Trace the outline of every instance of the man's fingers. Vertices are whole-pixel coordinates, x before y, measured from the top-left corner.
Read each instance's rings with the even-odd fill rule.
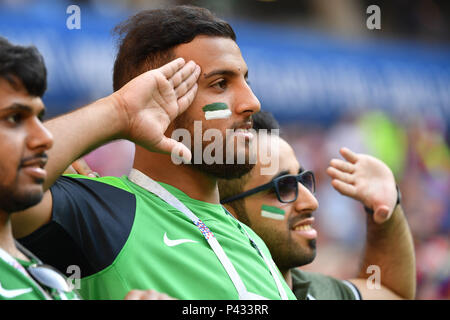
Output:
[[[331,182],[332,186],[340,193],[346,196],[353,197],[351,198],[355,197],[356,193],[356,187],[352,185],[348,184],[336,179],[333,179]]]
[[[194,85],[197,81],[201,71],[199,66],[196,66],[193,72],[189,74],[189,76],[182,81],[175,89],[175,93],[177,97],[178,98],[184,96]]]
[[[330,166],[335,168],[339,170],[350,174],[354,172],[355,170],[355,165],[346,161],[339,159],[332,159],[330,162]]]
[[[337,168],[332,167],[328,167],[326,171],[327,173],[331,178],[339,180],[348,184],[354,184],[355,180],[354,181],[354,176],[345,172],[335,169]]]
[[[164,136],[162,140],[155,146],[160,152],[166,153],[170,153],[174,160],[178,160],[176,164],[185,163],[190,163],[192,156],[191,151],[182,143],[170,138]]]
[[[194,99],[197,92],[198,86],[198,85],[196,82],[186,93],[186,94],[178,99],[177,104],[178,102],[179,109],[178,114],[180,114],[184,112],[192,103]]]
[[[341,148],[340,151],[341,155],[348,161],[352,163],[356,163],[358,161],[358,157],[356,153],[352,152],[350,149],[343,147],[345,148]]]
[[[137,290],[132,290],[125,296],[124,300],[157,300],[158,296],[157,297],[157,292],[153,290],[139,290],[135,289]]]
[[[64,174],[77,174],[76,170],[71,166],[73,165],[70,165],[64,172]]]
[[[175,73],[185,65],[185,62],[183,58],[178,58],[164,65],[158,69],[166,78],[166,79],[170,79]]]
[[[158,295],[157,300],[178,300],[166,294],[161,293],[161,294]]]
[[[196,66],[195,62],[191,61],[187,62],[182,68],[175,73],[172,77],[168,78],[169,83],[175,88],[179,86],[181,84],[193,74],[196,70]]]
[[[100,178],[100,175],[96,172],[92,172],[87,175],[89,177],[96,178]]]
[[[124,300],[138,300],[140,298],[141,294],[138,290],[132,290],[125,296]]]
[[[87,176],[93,172],[89,166],[83,158],[81,158],[72,163],[72,165],[76,172],[79,174]]]
[[[175,298],[171,297],[166,294],[160,293],[156,291],[152,290],[132,290],[125,296],[124,300],[176,300]]]

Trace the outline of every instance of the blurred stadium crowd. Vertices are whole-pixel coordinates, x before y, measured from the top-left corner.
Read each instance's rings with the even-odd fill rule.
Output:
[[[342,278],[352,277],[357,270],[365,235],[365,214],[357,202],[341,196],[330,186],[330,178],[324,173],[331,158],[338,157],[339,147],[346,146],[357,152],[371,154],[386,162],[394,172],[403,196],[402,201],[414,238],[417,264],[417,299],[450,299],[450,136],[449,132],[450,118],[450,67],[447,62],[447,69],[442,71],[444,80],[440,85],[447,94],[441,100],[441,117],[426,110],[433,110],[433,105],[427,106],[421,114],[391,113],[389,104],[378,108],[362,108],[349,106],[335,118],[324,121],[299,112],[295,117],[284,118],[276,109],[272,110],[282,123],[282,133],[294,148],[302,166],[315,172],[318,186],[316,195],[321,206],[315,214],[318,233],[318,254],[315,262],[303,268]],[[85,0],[66,2],[82,6],[90,6],[102,14],[110,14],[113,7],[118,11],[125,8],[130,11],[170,4],[192,4],[207,7],[221,16],[242,20],[273,24],[298,29],[318,30],[339,37],[385,38],[395,41],[412,41],[420,46],[445,47],[444,57],[450,62],[449,35],[450,26],[448,1],[372,1],[364,0],[326,1],[322,0],[298,1],[294,0],[262,1],[251,0],[203,1],[152,1],[138,0],[118,1]],[[88,163],[100,174],[122,175],[131,167],[133,146],[122,142],[103,147],[87,156]],[[382,32],[371,32],[365,28],[365,8],[371,4],[378,4],[382,10]],[[12,10],[21,6],[52,5],[52,1],[0,0],[0,10]],[[262,109],[271,104],[262,99]],[[117,157],[118,152],[123,154],[123,158]],[[84,101],[79,96],[75,101]],[[71,107],[80,106],[73,102]]]

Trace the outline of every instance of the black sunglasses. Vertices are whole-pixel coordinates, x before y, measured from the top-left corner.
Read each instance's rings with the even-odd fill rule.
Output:
[[[314,175],[312,171],[304,171],[297,175],[292,175],[292,174],[280,176],[265,184],[236,195],[227,198],[222,200],[220,204],[225,204],[254,194],[268,189],[274,188],[277,196],[278,200],[283,203],[288,203],[296,201],[298,194],[298,184],[299,182],[309,190],[313,195],[315,192],[315,180]]]

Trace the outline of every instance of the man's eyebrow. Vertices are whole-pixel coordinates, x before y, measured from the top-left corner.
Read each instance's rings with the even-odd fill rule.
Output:
[[[213,76],[218,75],[235,76],[239,74],[235,71],[226,69],[222,69],[220,70],[216,70],[209,72],[211,73],[204,74],[204,78],[206,79]],[[246,80],[248,77],[248,70],[247,70],[244,76]]]
[[[3,112],[19,111],[23,111],[32,112],[33,110],[30,106],[18,103],[14,103],[9,106],[4,108],[1,108],[0,111]]]
[[[22,104],[18,103],[14,103],[9,106],[4,108],[1,108],[0,111],[2,113],[15,112],[19,111],[24,112],[33,113],[33,108],[27,105]],[[46,108],[42,108],[37,116],[42,118],[44,115],[46,110],[44,109]]]
[[[284,170],[280,172],[278,174],[272,178],[272,180],[276,179],[277,178],[285,175],[290,174],[288,170]]]
[[[287,170],[282,170],[284,171],[279,172],[277,175],[272,178],[272,180],[273,180],[279,177],[290,174],[291,173]],[[298,171],[298,175],[299,174],[305,171],[306,170],[302,167],[300,167]]]

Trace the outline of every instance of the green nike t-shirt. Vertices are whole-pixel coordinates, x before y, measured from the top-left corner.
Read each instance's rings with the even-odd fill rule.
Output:
[[[89,178],[76,175],[59,178],[52,188],[53,204],[52,222],[21,241],[33,251],[43,246],[51,246],[46,252],[38,253],[47,261],[62,270],[69,265],[80,265],[82,277],[80,292],[84,299],[123,299],[131,289],[152,289],[178,299],[239,299],[238,293],[224,268],[196,225],[182,213],[153,194],[132,182],[126,177]],[[190,198],[186,194],[170,185],[159,183],[196,214],[215,236],[240,276],[248,292],[269,299],[280,299],[278,288],[264,260],[253,246],[234,218],[226,213],[221,205],[208,203]],[[243,226],[267,257],[271,260],[270,252],[262,240],[250,228]],[[290,300],[296,298],[273,263],[277,275]],[[73,255],[67,254],[70,249]]]

